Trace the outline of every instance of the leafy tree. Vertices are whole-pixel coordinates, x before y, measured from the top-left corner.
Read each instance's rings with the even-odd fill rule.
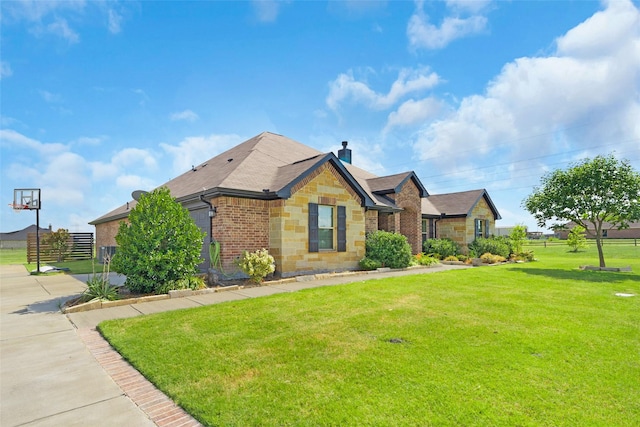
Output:
[[[512,230],[509,235],[509,239],[511,250],[514,255],[520,254],[522,252],[522,248],[527,234],[527,230],[526,226],[522,225],[516,225]]]
[[[46,252],[50,254],[55,254],[58,262],[62,262],[72,249],[73,243],[71,236],[68,230],[60,227],[57,231],[48,233],[43,237],[43,243],[48,246]]]
[[[170,194],[168,188],[160,188],[143,195],[129,214],[129,222],[121,222],[116,238],[118,249],[112,260],[112,270],[127,276],[126,284],[133,292],[150,293],[171,288],[172,283],[178,284],[196,274],[198,263],[202,261],[200,257],[204,235],[190,216],[188,210],[181,206]]]
[[[575,164],[566,170],[556,170],[543,176],[541,184],[523,202],[523,207],[535,217],[539,226],[544,227],[551,221],[571,221],[583,227],[594,235],[599,256],[600,267],[606,267],[602,245],[603,229],[606,223],[619,229],[627,228],[630,222],[640,219],[640,174],[633,169],[627,160],[618,160],[611,155],[587,159]]]
[[[575,225],[570,231],[568,235],[567,244],[572,248],[573,252],[578,252],[579,249],[587,246],[587,243],[585,235],[585,228],[579,225]]]

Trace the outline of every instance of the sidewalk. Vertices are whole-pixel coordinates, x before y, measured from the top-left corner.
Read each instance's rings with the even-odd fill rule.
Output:
[[[127,305],[64,315],[59,311],[62,303],[85,290],[84,278],[65,275],[31,276],[20,266],[0,266],[0,426],[28,425],[33,426],[140,426],[199,425],[122,359],[102,338],[94,329],[103,320],[122,318],[282,293],[382,278],[438,272],[453,269],[470,268],[466,266],[442,265],[434,268],[413,269],[356,275],[340,275],[319,279],[300,277],[297,281]]]

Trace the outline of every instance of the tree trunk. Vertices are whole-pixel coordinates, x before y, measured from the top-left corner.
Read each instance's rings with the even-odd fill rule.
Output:
[[[601,268],[606,267],[605,262],[603,251],[602,244],[601,236],[597,235],[599,236],[596,236],[596,243],[598,251],[599,259],[599,265]]]

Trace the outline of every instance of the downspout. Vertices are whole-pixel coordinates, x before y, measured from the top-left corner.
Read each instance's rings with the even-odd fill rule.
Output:
[[[437,227],[437,222],[443,219],[446,215],[446,213],[441,213],[439,218],[434,219],[434,238],[436,239],[438,238]]]
[[[212,229],[212,219],[216,213],[218,211],[217,210],[209,201],[205,199],[204,195],[200,194],[200,199],[201,201],[209,206],[208,217],[209,215],[209,231],[210,243],[213,243],[214,241]]]

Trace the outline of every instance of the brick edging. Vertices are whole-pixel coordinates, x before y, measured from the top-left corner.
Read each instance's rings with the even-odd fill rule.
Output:
[[[82,340],[87,348],[107,373],[128,397],[159,427],[190,427],[203,426],[199,422],[177,405],[162,392],[158,389],[126,361],[110,345],[95,328],[83,328],[77,330],[78,335]]]

